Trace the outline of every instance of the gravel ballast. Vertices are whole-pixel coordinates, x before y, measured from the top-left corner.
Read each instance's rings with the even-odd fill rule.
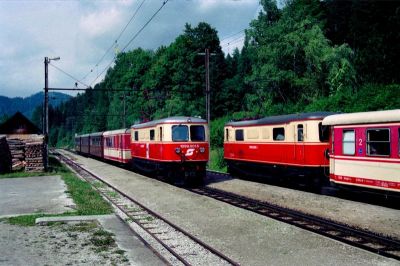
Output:
[[[71,155],[80,163],[94,172],[103,177],[112,184],[154,211],[159,213],[168,219],[228,256],[243,265],[285,265],[296,264],[319,265],[398,265],[397,261],[385,258],[300,229],[229,205],[203,196],[196,195],[180,188],[174,187],[159,181],[138,175],[132,172],[109,165],[102,162],[75,155]]]
[[[227,181],[211,184],[209,186],[227,191],[244,196],[271,203],[284,207],[294,209],[317,216],[322,217],[385,235],[400,239],[400,211],[384,207],[327,196],[291,189],[237,179],[233,179]]]

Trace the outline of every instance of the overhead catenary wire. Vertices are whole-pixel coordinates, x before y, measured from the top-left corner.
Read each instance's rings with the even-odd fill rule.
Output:
[[[72,79],[77,83],[79,83],[83,85],[84,86],[89,87],[89,85],[88,85],[83,82],[79,80],[75,77],[58,67],[54,65],[50,62],[49,65],[66,75]]]
[[[224,42],[224,41],[229,39],[239,34],[240,34],[246,30],[247,29],[243,29],[238,32],[234,34],[232,34],[221,39],[220,41],[221,43]]]
[[[137,37],[147,26],[162,9],[167,3],[170,0],[165,0],[160,7],[150,18],[139,30],[129,41],[124,47],[121,51],[122,52],[126,51],[125,50]],[[115,58],[113,58],[107,66],[97,75],[95,79],[91,82],[89,87],[91,87],[97,80],[112,64],[115,60]]]
[[[245,35],[238,37],[227,43],[221,46],[221,48],[223,48],[231,45],[237,42],[244,40],[244,38],[247,36]]]
[[[146,0],[143,0],[137,8],[134,13],[131,17],[127,23],[121,31],[118,36],[108,49],[106,51],[101,58],[97,62],[95,65],[96,68],[101,62],[102,62],[105,57],[110,51],[118,42],[121,37],[129,25],[133,20],[136,16],[138,12],[139,11]],[[81,81],[85,80],[88,76],[89,74],[93,72],[93,67],[81,80]]]

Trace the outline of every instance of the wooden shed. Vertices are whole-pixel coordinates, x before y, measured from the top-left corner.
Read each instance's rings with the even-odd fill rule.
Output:
[[[36,126],[19,111],[2,124],[0,124],[0,135],[5,135],[12,159],[12,170],[19,170],[23,169],[27,171],[44,171],[44,137],[40,129]]]

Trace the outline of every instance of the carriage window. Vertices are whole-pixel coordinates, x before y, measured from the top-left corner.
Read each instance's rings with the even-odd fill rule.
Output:
[[[246,135],[247,139],[259,139],[259,132],[258,128],[249,128],[251,129],[246,129]]]
[[[106,147],[112,147],[111,142],[111,138],[108,137],[104,140],[106,140]]]
[[[262,139],[269,139],[270,137],[270,132],[268,128],[262,128]]]
[[[150,140],[154,140],[155,138],[155,130],[153,129],[151,130],[150,131]]]
[[[139,140],[139,136],[138,131],[135,131],[134,134],[134,140],[137,141]]]
[[[303,129],[303,125],[301,124],[300,123],[297,127],[297,141],[299,142],[303,142],[304,140]]]
[[[276,140],[281,141],[285,139],[285,131],[283,127],[279,128],[273,128],[273,140]]]
[[[205,131],[204,126],[196,125],[192,125],[194,126],[190,126],[190,131],[191,141],[205,141]]]
[[[188,126],[184,125],[173,125],[172,128],[172,140],[175,141],[188,141],[189,139],[189,137]]]
[[[160,135],[159,137],[161,142],[163,139],[163,134],[162,127],[160,127],[159,129]]]
[[[243,129],[239,129],[241,130],[235,130],[235,137],[236,141],[243,141],[244,139],[244,133]]]
[[[353,130],[343,130],[343,154],[346,155],[354,155],[355,153],[355,131]]]
[[[390,130],[388,129],[368,129],[367,132],[367,155],[376,156],[389,156],[390,154]]]
[[[227,129],[225,130],[226,134],[226,141],[229,141],[229,129]]]
[[[319,123],[319,140],[322,142],[328,142],[329,140],[329,136],[330,130],[329,126],[323,126],[322,123]]]

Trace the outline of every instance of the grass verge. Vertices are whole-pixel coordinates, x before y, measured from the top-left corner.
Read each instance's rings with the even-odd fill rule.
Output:
[[[97,191],[92,188],[90,184],[80,179],[66,167],[53,157],[49,157],[49,161],[50,171],[41,175],[60,175],[66,184],[68,189],[66,192],[71,196],[76,205],[76,209],[77,210],[56,215],[46,215],[41,213],[30,215],[26,215],[8,218],[5,219],[11,224],[30,226],[35,224],[35,219],[38,218],[48,216],[60,216],[83,215],[96,215],[109,214],[113,212],[112,208],[109,203],[104,200]],[[23,177],[22,175],[17,177]],[[31,172],[30,176],[32,176]]]
[[[223,148],[212,148],[210,151],[210,159],[208,165],[208,169],[222,172],[227,172],[227,168],[226,164],[224,160],[223,153]]]

